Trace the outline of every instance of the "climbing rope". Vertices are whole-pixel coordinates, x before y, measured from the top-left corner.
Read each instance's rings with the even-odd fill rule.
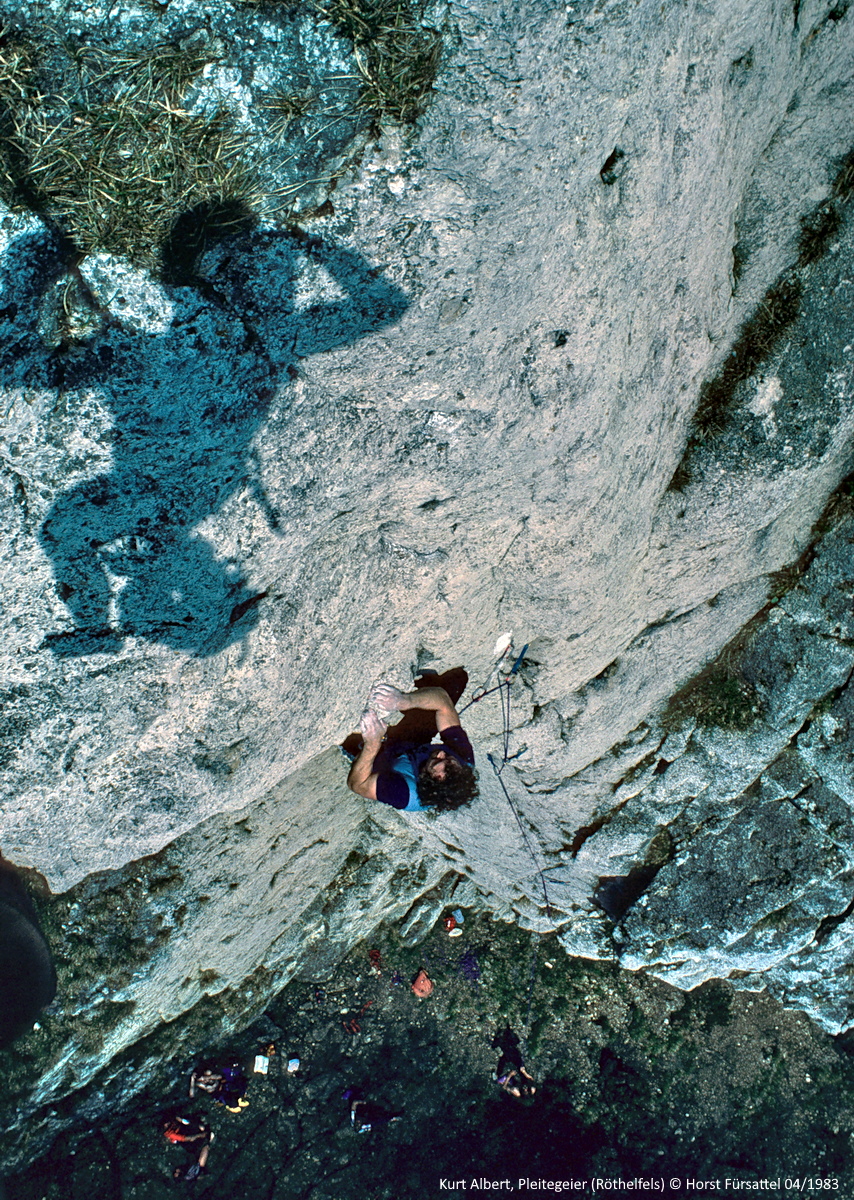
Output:
[[[533,862],[540,879],[544,896],[547,918],[552,921],[553,913],[549,898],[544,871],[532,846],[517,809],[502,777],[503,770],[510,761],[517,756],[509,754],[511,730],[511,687],[513,679],[521,667],[528,645],[526,644],[516,658],[509,672],[494,686],[490,686],[492,680],[500,671],[500,660],[484,684],[475,693],[472,698],[459,712],[463,713],[471,706],[497,691],[501,702],[502,720],[502,757],[499,765],[491,753],[486,754],[495,776],[514,815],[526,848]]]
[[[463,707],[459,709],[460,713],[489,696],[498,692],[502,711],[502,754],[500,764],[490,752],[487,757],[518,825],[523,841],[540,879],[548,920],[554,920],[553,911],[549,897],[544,868],[540,864],[517,808],[502,777],[504,769],[518,754],[510,755],[511,719],[511,684],[520,669],[528,647],[527,643],[518,655],[509,671],[493,685],[493,679],[501,674],[501,663],[507,654],[506,650],[483,685],[475,692],[471,700]],[[530,974],[528,985],[524,1032],[521,1041],[523,1052],[527,1055],[536,980],[539,948],[538,937],[532,929],[532,950]]]
[[[499,767],[492,755],[488,753],[490,763],[518,824],[523,840],[539,876],[544,896],[547,918],[551,920],[553,915],[546,885],[545,874],[533,849],[516,807],[509,793],[502,777],[502,771],[509,760],[506,756]]]

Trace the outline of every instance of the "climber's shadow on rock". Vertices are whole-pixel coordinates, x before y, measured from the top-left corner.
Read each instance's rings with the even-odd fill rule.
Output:
[[[404,294],[353,252],[297,232],[242,231],[217,244],[197,271],[198,254],[209,244],[210,211],[188,214],[174,230],[163,295],[173,315],[138,316],[139,305],[118,293],[103,301],[76,270],[68,246],[48,233],[19,237],[6,256],[6,279],[0,281],[0,315],[8,333],[0,350],[0,379],[9,384],[53,388],[57,393],[56,425],[45,435],[59,447],[76,438],[81,450],[71,462],[78,480],[57,496],[41,527],[40,542],[52,562],[57,591],[73,618],[73,627],[51,633],[46,642],[58,657],[117,650],[127,634],[202,656],[243,638],[258,618],[258,596],[245,585],[239,563],[225,561],[197,529],[237,492],[249,489],[272,528],[285,532],[289,513],[277,511],[263,492],[252,442],[274,399],[297,374],[298,360],[354,341],[397,320],[409,304]],[[52,277],[71,280],[79,302],[91,308],[88,337],[66,337],[51,349],[44,344],[44,295]],[[90,466],[75,414],[93,405],[92,395],[112,413],[110,469],[98,472]],[[315,303],[324,271],[335,284]],[[297,279],[306,269],[298,308]]]

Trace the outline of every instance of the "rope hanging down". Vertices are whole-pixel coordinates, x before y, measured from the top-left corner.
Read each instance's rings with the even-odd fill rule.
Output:
[[[548,894],[544,872],[534,851],[517,809],[502,777],[502,773],[507,764],[518,755],[509,755],[509,749],[511,730],[511,687],[513,679],[521,667],[528,645],[526,644],[518,655],[509,671],[493,686],[489,686],[493,678],[500,673],[500,665],[506,655],[506,651],[485,683],[459,712],[462,713],[474,704],[497,691],[501,702],[503,728],[502,733],[503,750],[500,766],[490,752],[487,757],[515,818],[527,850],[533,862],[540,879],[545,901],[546,915],[550,921],[553,915]]]

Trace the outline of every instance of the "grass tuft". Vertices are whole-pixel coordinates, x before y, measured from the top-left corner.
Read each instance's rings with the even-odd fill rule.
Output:
[[[767,595],[770,602],[776,603],[785,595],[797,586],[807,569],[812,559],[811,551],[807,551],[797,560],[784,566],[768,575],[768,590]]]
[[[798,244],[798,266],[805,266],[817,261],[824,255],[841,226],[841,216],[836,206],[832,204],[824,204],[801,220],[801,231]]]
[[[317,104],[317,96],[310,92],[299,93],[279,91],[274,91],[261,100],[261,107],[269,114],[268,131],[271,137],[278,139],[284,137],[293,121],[307,115]]]
[[[683,493],[690,484],[692,475],[684,457],[677,466],[671,479],[666,489],[667,492],[674,492]]]
[[[425,29],[421,23],[422,12],[408,0],[313,0],[316,11],[329,20],[352,42],[362,81],[360,105],[375,115],[379,121],[411,122],[423,112],[438,69],[441,51],[441,35],[436,31]]]
[[[829,249],[842,224],[844,207],[854,191],[854,148],[839,164],[831,190],[831,197],[802,219],[798,250],[798,266],[805,266],[818,261]]]
[[[694,416],[694,426],[700,437],[714,437],[725,429],[738,386],[746,381],[777,347],[785,334],[800,312],[802,285],[796,274],[790,272],[775,283],[742,328],[740,335],[720,372],[701,391],[699,404]]]
[[[845,202],[854,191],[854,149],[852,149],[841,163],[833,185],[833,196]]]
[[[729,730],[746,730],[762,715],[762,707],[758,694],[742,673],[740,667],[758,622],[751,622],[725,647],[714,661],[701,671],[671,698],[661,718],[663,729],[674,730],[693,720],[697,725],[707,728],[717,727]]]
[[[807,547],[795,561],[785,565],[768,576],[768,598],[772,603],[776,603],[797,585],[806,573],[813,561],[821,541],[833,527],[851,516],[854,511],[854,474],[850,474],[843,479],[829,498],[822,513],[812,527]]]

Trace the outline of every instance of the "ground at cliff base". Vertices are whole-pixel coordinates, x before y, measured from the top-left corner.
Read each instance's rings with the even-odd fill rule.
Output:
[[[187,1047],[187,1061],[166,1066],[160,1095],[150,1092],[86,1137],[63,1136],[48,1156],[8,1183],[11,1200],[158,1200],[188,1191],[205,1200],[226,1195],[281,1200],[352,1200],[439,1196],[441,1179],[592,1178],[670,1177],[751,1179],[801,1174],[840,1179],[839,1196],[854,1195],[854,1063],[843,1045],[763,995],[739,992],[717,981],[687,994],[642,975],[566,957],[554,937],[535,939],[525,932],[467,912],[462,936],[451,940],[441,920],[419,946],[406,947],[390,927],[359,945],[327,979],[295,981],[275,1000],[261,1020],[223,1047]],[[198,1096],[190,1107],[206,1115],[215,1133],[207,1173],[190,1186],[171,1179],[183,1151],[163,1142],[158,1117],[171,1106],[186,1105],[189,1072],[202,1058],[224,1058],[234,1050],[250,1072],[257,1053],[269,1056],[268,1074],[250,1074],[247,1108],[235,1115]],[[525,1109],[501,1093],[493,1077],[498,1057],[491,1040],[508,1023],[522,1036],[525,1062],[539,1084],[535,1104]],[[402,1119],[356,1137],[344,1092],[352,1086]],[[411,992],[411,980],[423,968],[435,987],[422,1001]],[[287,1062],[296,1056],[301,1065],[291,1074]]]

